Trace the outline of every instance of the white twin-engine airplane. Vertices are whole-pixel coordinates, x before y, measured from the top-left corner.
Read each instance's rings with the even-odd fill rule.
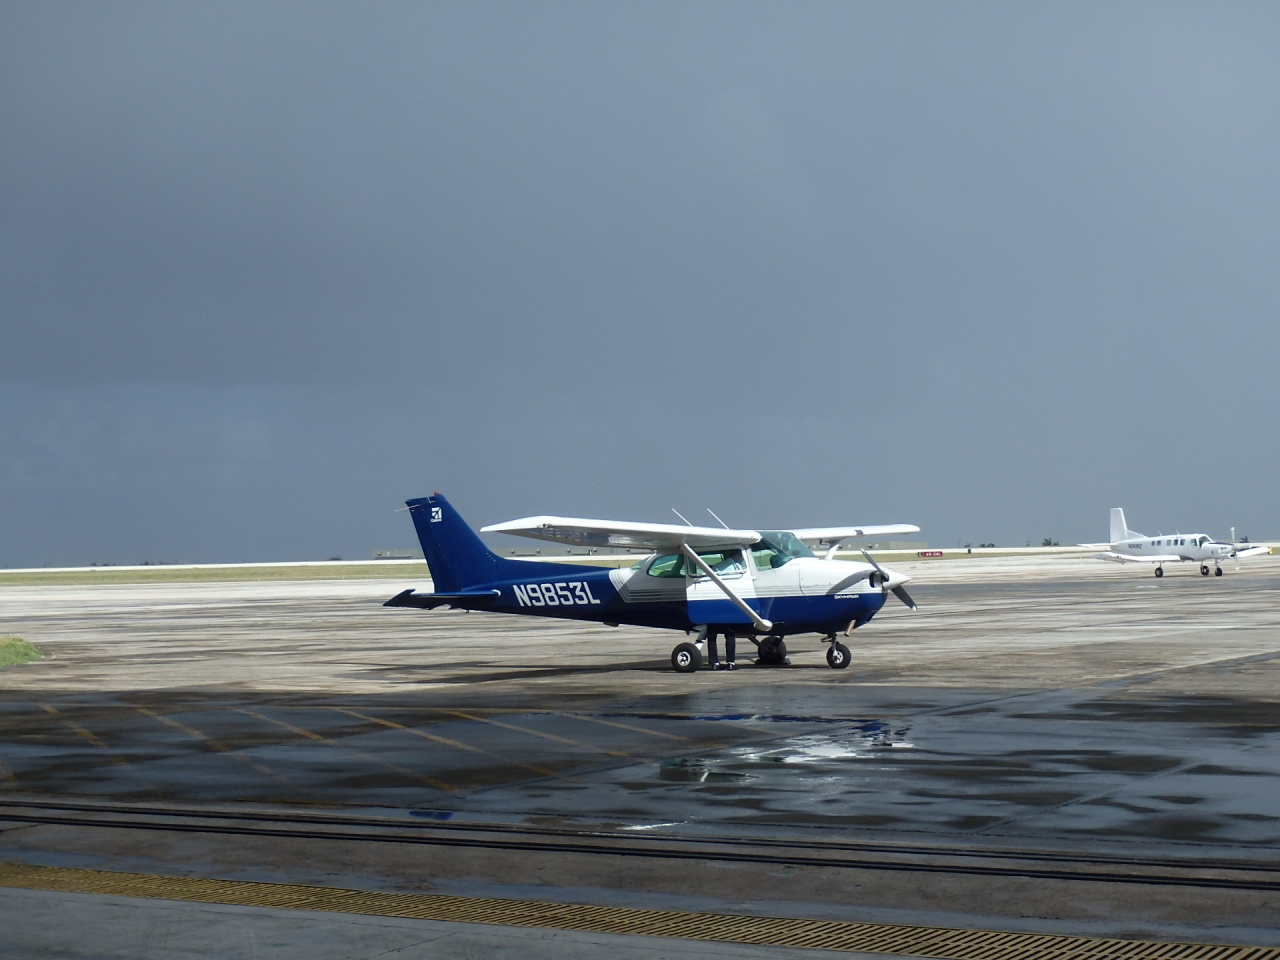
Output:
[[[1243,544],[1218,542],[1203,534],[1148,537],[1127,528],[1123,508],[1112,508],[1110,512],[1110,542],[1106,552],[1095,554],[1093,558],[1121,563],[1137,561],[1155,563],[1155,577],[1164,576],[1163,564],[1174,562],[1200,562],[1200,572],[1202,576],[1210,575],[1209,562],[1214,563],[1214,576],[1223,576],[1221,561],[1229,559],[1236,559],[1270,552],[1268,547]]]
[[[863,550],[867,563],[834,560],[835,549],[846,540],[917,532],[919,527],[907,524],[766,531],[539,516],[486,526],[482,530],[582,546],[638,548],[654,552],[628,569],[501,558],[489,550],[442,495],[407,501],[433,580],[433,593],[401,592],[384,605],[431,609],[442,606],[515,614],[667,628],[698,634],[695,642],[680,642],[672,652],[671,663],[678,672],[693,672],[702,665],[702,650],[710,640],[712,661],[716,661],[715,637],[724,633],[727,647],[740,635],[755,643],[759,665],[786,664],[785,638],[804,633],[818,633],[830,645],[825,656],[830,667],[843,670],[850,662],[850,650],[836,639],[873,619],[891,593],[913,610],[916,605],[903,586],[911,578],[882,567]],[[816,558],[809,545],[828,548],[824,559]]]

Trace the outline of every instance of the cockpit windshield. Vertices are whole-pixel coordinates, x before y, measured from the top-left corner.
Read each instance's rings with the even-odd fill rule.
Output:
[[[814,557],[812,551],[790,531],[762,531],[762,539],[751,547],[757,569],[767,569],[781,567],[792,559]]]

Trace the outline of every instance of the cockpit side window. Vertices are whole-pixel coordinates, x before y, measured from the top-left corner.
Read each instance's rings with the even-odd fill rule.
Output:
[[[705,578],[703,571],[681,554],[672,554],[656,556],[649,565],[647,572],[649,576],[664,578],[679,578],[684,577]],[[720,551],[698,551],[699,557],[714,571],[723,578],[730,578],[741,576],[745,571],[745,564],[741,550],[732,549]]]
[[[745,565],[741,551],[736,549],[720,551],[698,551],[699,556],[720,578],[729,578],[741,576],[745,571]],[[703,571],[690,564],[692,577],[705,577]]]

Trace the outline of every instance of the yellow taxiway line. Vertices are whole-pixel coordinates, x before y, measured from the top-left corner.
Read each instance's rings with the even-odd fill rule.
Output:
[[[773,917],[725,915],[578,904],[372,891],[303,885],[196,878],[0,863],[0,886],[53,891],[231,905],[579,931],[871,953],[950,960],[1264,960],[1280,960],[1280,948],[1221,944],[1182,943]]]

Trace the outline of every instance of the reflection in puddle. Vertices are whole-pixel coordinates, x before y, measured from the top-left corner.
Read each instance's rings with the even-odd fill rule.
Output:
[[[766,745],[753,745],[730,748],[723,758],[674,758],[661,762],[659,779],[670,782],[725,783],[742,783],[757,779],[767,765],[809,765],[817,767],[866,758],[876,752],[888,749],[911,749],[915,745],[906,738],[906,726],[891,727],[880,721],[867,721],[847,728],[839,733],[810,734],[772,742]],[[753,772],[741,772],[741,767],[756,767]]]
[[[671,782],[724,783],[743,783],[755,779],[752,775],[715,769],[717,762],[699,758],[675,758],[662,761],[659,770],[659,779]]]
[[[914,745],[906,737],[906,727],[892,728],[880,721],[869,721],[837,734],[813,734],[789,739],[767,747],[753,746],[735,748],[730,752],[747,762],[802,764],[818,764],[863,758],[874,751],[886,749],[911,749]]]

